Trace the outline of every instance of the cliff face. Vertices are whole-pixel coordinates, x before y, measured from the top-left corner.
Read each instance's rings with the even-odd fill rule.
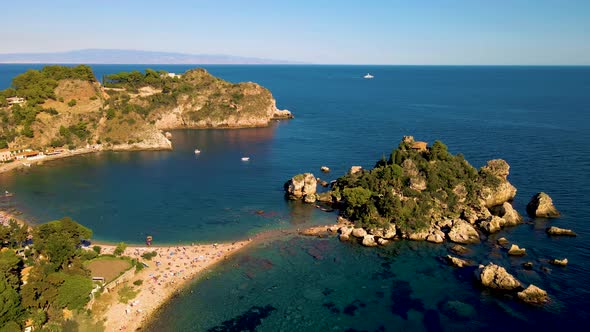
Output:
[[[89,145],[100,145],[101,149],[171,149],[171,143],[163,134],[163,130],[186,128],[234,128],[267,126],[273,119],[291,118],[291,112],[279,110],[273,97],[269,90],[251,82],[234,84],[212,76],[203,69],[188,70],[183,76],[147,70],[145,74],[137,72],[109,75],[105,86],[100,86],[87,67],[83,75],[71,74],[72,68],[53,66],[38,72],[34,78],[25,77],[25,84],[21,83],[23,74],[16,78],[16,90],[10,89],[0,92],[0,140],[4,139],[10,148],[32,148],[41,150],[50,147],[81,147]],[[5,98],[20,95],[25,95],[25,102],[17,105],[9,104]],[[47,80],[47,84],[39,84],[39,78]]]
[[[278,110],[276,103],[270,91],[252,82],[233,84],[213,77],[203,69],[190,70],[182,76],[182,80],[192,85],[202,87],[199,89],[181,94],[177,99],[176,103],[159,111],[160,116],[156,122],[156,126],[161,129],[194,128],[234,128],[267,126],[272,119],[279,118],[292,118],[290,112]]]

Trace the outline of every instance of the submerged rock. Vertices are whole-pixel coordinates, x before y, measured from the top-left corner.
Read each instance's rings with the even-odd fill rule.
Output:
[[[513,243],[508,251],[508,255],[515,256],[522,256],[526,255],[526,249],[524,248],[520,248],[518,245],[514,244]]]
[[[453,225],[450,230],[448,234],[450,241],[462,244],[479,243],[480,241],[479,234],[473,226],[467,222],[461,219],[457,219],[453,221]]]
[[[454,319],[464,320],[468,320],[478,314],[474,307],[466,303],[458,301],[448,301],[442,306],[441,311],[446,315]]]
[[[551,235],[562,236],[577,236],[577,234],[570,229],[565,229],[553,226],[550,227],[546,229],[547,234]]]
[[[461,255],[466,253],[470,250],[468,248],[458,244],[454,245],[449,249],[453,252],[453,253]]]
[[[541,192],[534,195],[531,199],[526,208],[527,212],[531,217],[550,218],[555,218],[560,216],[560,212],[556,209],[550,196],[543,192]]]
[[[510,274],[502,267],[492,263],[490,263],[484,267],[480,268],[479,273],[479,279],[482,285],[493,289],[506,290],[513,290],[521,287],[521,283],[513,276]]]
[[[522,264],[523,268],[527,270],[531,270],[533,268],[534,264],[531,262],[526,262]]]
[[[520,300],[530,304],[542,304],[548,302],[549,299],[546,291],[543,290],[532,284],[522,291],[517,293],[517,295]]]
[[[554,265],[562,266],[566,266],[568,263],[568,259],[566,258],[562,259],[553,259],[548,262]]]

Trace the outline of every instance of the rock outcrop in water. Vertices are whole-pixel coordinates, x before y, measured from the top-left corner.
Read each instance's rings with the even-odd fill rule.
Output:
[[[444,144],[438,141],[428,147],[426,143],[417,145],[412,136],[405,136],[397,149],[393,151],[388,160],[382,159],[370,171],[354,165],[345,176],[336,179],[328,193],[322,193],[322,202],[332,203],[342,214],[355,223],[356,227],[364,229],[379,243],[379,239],[389,240],[393,238],[374,230],[395,229],[394,236],[414,240],[441,243],[447,240],[461,244],[480,243],[480,231],[489,234],[500,231],[504,227],[513,226],[521,222],[522,218],[509,202],[516,196],[516,189],[508,180],[510,166],[502,159],[491,160],[479,170],[475,169],[460,155],[451,155]],[[284,187],[289,198],[300,199],[306,195],[297,192],[301,185],[296,185],[295,177]]]
[[[573,231],[570,229],[565,229],[553,226],[549,227],[546,231],[548,235],[562,236],[570,236],[574,237],[578,235]]]
[[[309,173],[305,173],[303,174],[299,174],[295,176],[285,183],[284,186],[287,195],[289,199],[295,200],[299,200],[303,199],[307,203],[312,203],[316,201],[316,197],[317,181],[313,174]]]
[[[502,267],[492,263],[487,264],[489,265],[484,266],[480,266],[477,276],[483,286],[494,289],[503,290],[514,290],[520,288],[521,284],[515,277],[510,274]]]
[[[556,209],[550,196],[543,192],[541,192],[534,195],[531,199],[526,208],[527,212],[531,217],[548,218],[556,218],[560,216],[560,212]]]
[[[518,245],[514,244],[513,243],[508,251],[508,255],[515,256],[522,256],[526,255],[526,249],[524,248],[520,248]]]
[[[517,293],[517,296],[520,300],[530,304],[542,304],[547,303],[549,299],[546,291],[543,290],[532,284],[523,290]]]

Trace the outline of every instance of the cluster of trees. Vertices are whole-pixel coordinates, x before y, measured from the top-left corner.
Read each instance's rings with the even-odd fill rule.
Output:
[[[56,100],[55,90],[60,80],[67,79],[75,79],[87,81],[97,81],[90,67],[85,65],[79,65],[74,67],[60,66],[47,66],[40,70],[30,70],[15,77],[10,88],[0,91],[0,148],[5,148],[20,135],[30,138],[35,136],[32,126],[35,121],[38,113],[45,112],[51,115],[57,115],[58,113],[55,109],[51,108],[45,109],[40,105],[49,99]],[[17,96],[26,99],[26,104],[15,104],[9,110],[8,105],[7,98]],[[73,106],[77,103],[73,98],[68,105]]]
[[[59,131],[60,136],[52,140],[50,145],[53,147],[60,147],[65,145],[74,146],[73,138],[75,137],[81,142],[85,141],[90,135],[90,132],[87,127],[88,123],[81,121],[76,124],[66,127],[61,125]]]
[[[157,71],[150,69],[146,69],[144,74],[140,71],[122,72],[115,74],[105,75],[103,84],[107,87],[118,88],[125,88],[134,91],[142,87],[149,86],[170,91],[170,83],[175,80],[167,75],[169,73],[163,70]]]
[[[25,98],[28,104],[32,106],[43,103],[46,99],[56,99],[54,91],[58,84],[59,80],[68,79],[76,79],[88,81],[97,81],[90,67],[86,65],[80,65],[73,67],[59,66],[55,66],[47,66],[40,70],[30,70],[15,77],[12,82],[12,87],[1,92],[0,106],[6,106],[6,98],[17,96]]]
[[[366,170],[353,174],[348,174],[338,179],[332,190],[332,195],[341,202],[343,213],[361,227],[382,227],[390,223],[394,223],[409,232],[428,228],[434,219],[442,217],[455,217],[459,215],[466,204],[476,203],[482,186],[495,184],[493,178],[483,172],[479,172],[468,163],[461,154],[455,155],[450,154],[446,146],[437,140],[427,151],[419,151],[411,148],[411,144],[402,142],[391,154],[389,159],[382,158],[372,170]],[[425,189],[412,187],[412,181],[424,181]]]
[[[84,266],[83,262],[98,255],[96,251],[80,249],[80,240],[92,237],[92,231],[68,218],[64,218],[37,226],[32,230],[34,243],[25,250],[22,247],[29,234],[28,226],[20,226],[13,221],[6,227],[0,226],[1,249],[0,254],[0,330],[13,331],[20,330],[27,319],[32,319],[35,328],[45,328],[49,330],[61,330],[60,326],[63,322],[63,309],[78,310],[83,308],[89,299],[89,295],[93,287],[89,272]],[[21,279],[21,272],[26,266],[29,270],[26,284]],[[24,257],[17,255],[15,249],[19,249]]]

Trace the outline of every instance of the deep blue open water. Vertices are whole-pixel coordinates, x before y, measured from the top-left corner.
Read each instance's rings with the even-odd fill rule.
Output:
[[[292,110],[295,120],[276,122],[267,128],[235,130],[173,131],[174,151],[101,153],[57,161],[0,176],[0,189],[16,193],[2,206],[17,208],[38,223],[68,215],[93,229],[98,240],[140,242],[150,233],[157,243],[235,240],[269,229],[304,226],[332,222],[336,216],[305,205],[286,202],[282,194],[282,183],[294,174],[309,170],[329,181],[345,173],[351,165],[369,166],[396,147],[404,134],[426,141],[443,140],[452,152],[460,152],[477,168],[492,158],[504,158],[511,166],[510,181],[519,189],[514,205],[522,214],[531,195],[542,190],[550,194],[563,217],[552,221],[540,220],[508,229],[472,248],[467,257],[478,263],[497,262],[527,284],[532,283],[548,291],[552,301],[544,307],[528,307],[507,296],[484,291],[473,284],[472,269],[454,270],[438,258],[447,252],[446,246],[402,241],[385,248],[366,248],[329,239],[291,237],[267,241],[238,254],[218,266],[169,304],[150,329],[154,331],[205,331],[209,329],[226,330],[231,324],[263,331],[382,331],[413,330],[439,331],[537,328],[543,330],[570,329],[590,323],[590,286],[585,282],[590,272],[590,198],[590,67],[276,66],[204,66],[213,74],[231,81],[254,81],[270,89],[281,108]],[[192,66],[93,65],[97,77],[122,70],[151,67],[180,73]],[[527,249],[527,257],[511,258],[493,243],[501,235]],[[0,65],[0,88],[7,87],[12,77],[33,65]],[[549,238],[543,231],[549,225],[572,228],[579,234],[577,238]],[[547,259],[568,257],[570,264],[564,268],[548,266]],[[524,260],[536,263],[532,272],[521,269]],[[327,176],[318,172],[322,164],[333,170]],[[367,71],[376,77],[370,81],[361,78]],[[248,163],[241,162],[242,155],[251,157]],[[193,154],[195,147],[203,151],[198,157]]]

